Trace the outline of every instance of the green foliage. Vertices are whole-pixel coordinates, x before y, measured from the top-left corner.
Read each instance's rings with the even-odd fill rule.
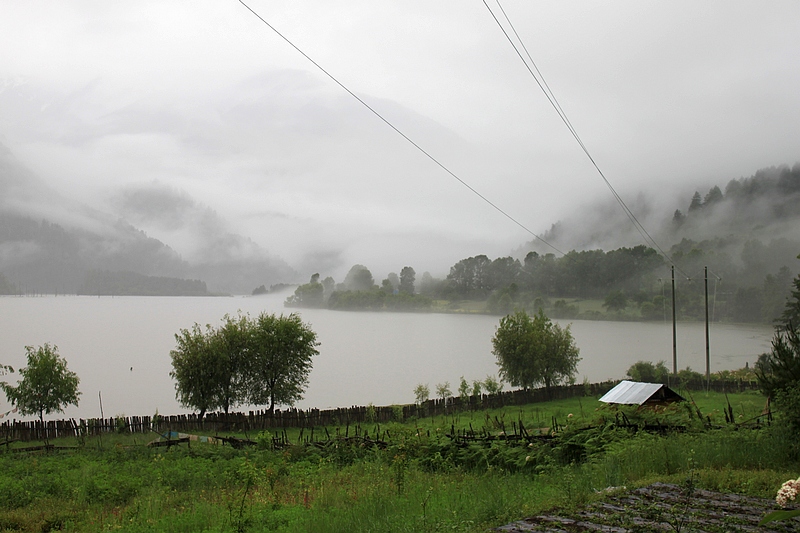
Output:
[[[293,295],[288,297],[285,301],[286,307],[300,307],[311,308],[322,307],[324,303],[324,288],[322,284],[316,281],[298,286]]]
[[[500,393],[503,387],[502,382],[493,376],[488,375],[482,383],[482,385],[487,394],[491,395]],[[474,389],[479,387],[473,384]]]
[[[624,291],[617,290],[609,293],[605,298],[603,305],[606,308],[610,311],[622,312],[621,311],[628,307],[628,298]]]
[[[412,295],[415,293],[415,285],[414,287],[416,273],[414,269],[409,266],[404,266],[400,273],[399,282],[399,292]]]
[[[436,393],[438,398],[445,400],[452,395],[449,382],[445,382],[436,385]]]
[[[374,278],[368,268],[359,264],[355,264],[348,272],[343,283],[345,290],[356,291],[371,291],[375,286]]]
[[[798,464],[785,459],[771,428],[705,431],[701,425],[687,427],[686,432],[661,435],[615,427],[612,409],[595,412],[588,398],[575,398],[492,411],[491,420],[506,418],[506,433],[511,436],[510,419],[525,416],[525,427],[534,432],[533,414],[549,422],[555,415],[564,425],[552,440],[503,439],[499,426],[478,427],[485,413],[463,414],[459,426],[492,433],[493,439],[455,442],[435,430],[443,426],[441,419],[416,419],[410,424],[389,423],[382,431],[387,447],[365,447],[362,442],[336,439],[316,445],[290,445],[273,451],[269,432],[254,437],[260,445],[246,450],[199,442],[166,450],[133,445],[133,435],[108,435],[120,445],[101,449],[91,445],[68,453],[42,454],[0,453],[0,529],[19,531],[212,531],[337,532],[341,531],[424,532],[456,531],[474,533],[492,530],[510,522],[557,508],[564,512],[597,498],[608,487],[633,487],[658,481],[679,483],[691,474],[699,487],[770,498]],[[685,411],[640,413],[632,408],[625,412],[634,424],[656,417],[665,423],[687,421]],[[726,404],[724,395],[712,393],[696,398],[703,412]],[[730,395],[733,405],[754,395]]]
[[[755,370],[762,392],[766,395],[772,397],[779,391],[800,384],[800,339],[796,326],[790,323],[784,328],[776,328],[772,343],[772,348],[771,352],[761,355],[756,363]]]
[[[793,323],[796,327],[800,327],[800,273],[792,282],[791,296],[787,299],[784,311],[780,319],[782,325],[787,326]],[[797,258],[800,259],[800,254]]]
[[[492,341],[494,354],[496,355],[501,377],[512,385],[527,388],[542,384],[549,390],[553,386],[573,379],[580,359],[579,350],[575,345],[569,326],[562,328],[557,324],[552,323],[541,310],[531,318],[524,310],[502,318]]]
[[[428,400],[430,396],[430,390],[427,384],[418,384],[414,390],[415,400],[418,405],[420,405]]]
[[[471,389],[469,384],[465,378],[462,375],[460,378],[460,382],[458,390],[459,396],[462,400],[464,399],[468,399],[470,395]]]
[[[649,383],[666,383],[670,373],[663,361],[659,361],[656,365],[648,361],[637,361],[627,370],[626,375],[633,381]]]
[[[247,355],[244,378],[247,400],[254,405],[269,405],[269,411],[273,410],[276,404],[292,405],[301,398],[307,384],[312,365],[312,357],[319,353],[317,349],[318,343],[316,333],[303,323],[298,315],[294,314],[287,316],[262,313],[256,319],[247,322],[247,337],[245,351]]]
[[[227,413],[230,408],[244,402],[260,405],[268,405],[271,411],[277,403],[291,405],[302,397],[311,368],[311,358],[318,353],[316,335],[295,313],[287,316],[262,313],[254,319],[246,315],[225,316],[219,329],[206,326],[205,333],[196,323],[191,330],[182,330],[176,336],[177,347],[170,352],[173,369],[169,374],[176,382],[176,396],[182,405],[200,410],[201,416],[209,410],[221,409]]]
[[[17,406],[22,415],[38,415],[43,422],[43,415],[62,411],[68,405],[78,405],[80,394],[78,390],[79,380],[77,374],[68,370],[66,360],[59,356],[57,346],[46,344],[37,348],[26,346],[27,366],[19,371],[22,378],[16,387],[4,383],[0,384],[10,402]]]

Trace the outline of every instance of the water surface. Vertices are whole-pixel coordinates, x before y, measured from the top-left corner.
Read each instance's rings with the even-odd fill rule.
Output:
[[[286,294],[255,297],[199,298],[167,297],[0,297],[0,362],[19,368],[25,366],[24,345],[55,344],[81,380],[82,399],[79,406],[67,408],[66,417],[99,417],[101,394],[105,416],[190,413],[176,402],[169,353],[175,345],[175,333],[196,323],[218,325],[225,313],[291,313],[282,304]],[[341,407],[353,405],[410,403],[414,400],[413,389],[419,383],[428,384],[432,392],[439,383],[449,382],[455,394],[461,375],[470,381],[498,373],[490,342],[500,317],[479,315],[393,313],[370,313],[318,310],[296,310],[318,335],[320,345],[306,394],[297,407]],[[563,325],[570,324],[582,358],[578,368],[578,380],[598,381],[622,378],[630,365],[639,360],[664,361],[672,367],[672,324],[586,321],[557,321]],[[711,325],[711,371],[740,368],[769,349],[773,330],[767,326]],[[678,323],[678,366],[705,372],[705,336],[703,323]],[[0,394],[0,414],[10,409]],[[4,379],[15,383],[15,374]]]

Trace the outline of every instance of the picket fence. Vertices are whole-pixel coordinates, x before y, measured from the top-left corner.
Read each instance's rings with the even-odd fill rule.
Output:
[[[17,441],[27,442],[64,437],[96,436],[106,433],[164,433],[168,431],[189,432],[202,432],[208,435],[220,432],[253,432],[283,428],[302,428],[352,426],[365,423],[382,423],[412,419],[416,417],[449,415],[464,411],[489,409],[583,396],[597,397],[609,391],[619,381],[610,381],[602,383],[571,385],[552,387],[549,392],[545,389],[516,390],[487,395],[428,400],[420,404],[385,406],[354,406],[347,408],[302,410],[293,408],[271,412],[266,410],[230,413],[208,413],[202,418],[195,414],[58,420],[38,421],[9,420],[0,424],[0,446]],[[745,381],[711,381],[710,390],[721,392],[738,392],[757,388],[757,383]],[[707,390],[704,380],[684,383],[669,383],[675,390]]]

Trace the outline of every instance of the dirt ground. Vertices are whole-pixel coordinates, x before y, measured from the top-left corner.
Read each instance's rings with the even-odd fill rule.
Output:
[[[767,532],[800,533],[800,519],[772,522],[760,528],[758,523],[766,513],[778,509],[774,499],[765,499],[689,488],[670,484],[657,483],[652,485],[631,491],[621,490],[612,491],[603,501],[594,503],[582,510],[562,514],[556,513],[531,517],[496,529],[495,531],[507,533],[542,532],[575,533],[642,533],[646,532],[673,533],[705,532],[714,533],[741,532]]]

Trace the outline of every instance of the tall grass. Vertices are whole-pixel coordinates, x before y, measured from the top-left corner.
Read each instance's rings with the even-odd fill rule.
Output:
[[[615,411],[599,409],[595,400],[584,398],[485,412],[463,413],[370,429],[371,434],[382,433],[386,448],[352,446],[342,443],[325,447],[295,446],[280,450],[263,449],[235,450],[227,446],[193,443],[191,448],[154,449],[132,445],[131,437],[104,436],[102,450],[93,439],[75,451],[35,455],[0,453],[0,531],[194,531],[273,532],[446,531],[477,532],[551,509],[567,509],[601,497],[606,487],[633,487],[658,480],[679,482],[690,476],[702,487],[770,497],[783,480],[797,476],[800,465],[785,451],[796,444],[793,437],[772,428],[706,430],[707,417],[726,406],[711,395],[694,398],[703,419],[697,419],[695,407],[640,415],[643,420],[683,425],[683,432],[660,435],[614,426]],[[476,428],[495,435],[522,419],[526,428],[548,427],[555,417],[560,438],[516,444],[499,440],[459,445],[444,435],[454,428]],[[738,402],[747,414],[746,397],[732,399]],[[636,417],[635,409],[625,416]]]

